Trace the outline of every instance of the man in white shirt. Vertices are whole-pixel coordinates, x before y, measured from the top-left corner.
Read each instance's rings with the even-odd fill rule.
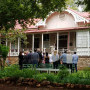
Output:
[[[67,53],[67,68],[71,69],[71,74],[72,72],[72,55],[69,50]]]
[[[53,56],[52,54],[53,66],[54,70],[56,68],[57,70],[58,66],[59,55],[58,55],[56,50],[55,49]]]

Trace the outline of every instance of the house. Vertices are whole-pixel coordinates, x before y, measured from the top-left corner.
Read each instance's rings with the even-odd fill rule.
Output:
[[[29,42],[26,47],[21,43],[19,37],[16,43],[8,43],[8,41],[6,41],[6,45],[9,45],[10,47],[10,51],[9,55],[12,56],[18,56],[20,50],[28,50],[32,49],[33,52],[34,50],[34,48],[40,48],[42,52],[44,52],[48,51],[49,53],[56,49],[58,54],[58,52],[63,52],[63,50],[70,50],[72,52],[76,51],[79,56],[90,56],[90,31],[89,27],[90,23],[90,13],[88,12],[80,12],[73,10],[69,8],[68,9],[60,13],[58,12],[50,12],[46,19],[42,20],[39,19],[36,25],[29,27],[28,28],[25,32],[27,35],[27,41]],[[15,28],[21,29],[20,25],[17,24]]]

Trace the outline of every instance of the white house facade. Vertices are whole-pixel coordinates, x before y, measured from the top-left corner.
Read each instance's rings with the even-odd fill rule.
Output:
[[[5,44],[11,47],[10,48],[9,56],[18,56],[18,55],[21,50],[25,51],[26,50],[30,50],[34,51],[35,48],[40,48],[41,51],[44,52],[48,51],[47,52],[51,53],[54,51],[52,50],[57,50],[57,54],[59,52],[63,52],[65,50],[69,50],[73,53],[75,50],[79,56],[90,56],[90,26],[89,28],[90,22],[90,14],[87,12],[78,12],[74,10],[68,8],[68,9],[60,13],[58,12],[53,12],[49,15],[47,17],[43,22],[43,20],[39,20],[34,27],[30,28],[28,28],[25,32],[27,35],[27,39],[28,43],[27,46],[24,46],[22,43],[20,38],[14,43],[9,43],[7,39],[5,43]],[[0,39],[0,43],[3,44],[2,41],[2,39]],[[20,25],[18,25],[18,28],[20,28]]]

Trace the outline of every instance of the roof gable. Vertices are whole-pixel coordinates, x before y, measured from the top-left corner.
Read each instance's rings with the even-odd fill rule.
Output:
[[[80,12],[73,10],[69,8],[66,10],[65,11],[69,13],[74,17],[75,21],[75,23],[82,22],[83,22],[86,23],[84,22],[90,23],[89,19],[90,21],[90,13],[88,12]],[[55,12],[51,12],[50,16],[49,14],[48,17],[46,19],[42,20],[41,20],[35,25],[38,26],[44,26],[45,27],[47,19],[54,13],[57,13]]]

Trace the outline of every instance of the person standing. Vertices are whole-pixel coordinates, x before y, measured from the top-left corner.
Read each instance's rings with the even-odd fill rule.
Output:
[[[72,59],[73,67],[72,72],[74,72],[74,67],[77,73],[77,68],[78,56],[75,51],[73,55],[72,54]]]
[[[34,67],[36,64],[36,67],[38,67],[39,55],[37,52],[36,48],[34,51],[34,53],[32,53],[32,61]]]
[[[60,56],[61,63],[65,66],[67,67],[67,51],[63,51],[65,52]]]
[[[32,64],[32,53],[31,50],[27,56],[28,60],[28,64]]]
[[[49,63],[53,64],[52,58],[52,54],[50,52],[49,57]]]
[[[39,48],[38,47],[37,52],[39,55],[38,67],[42,62],[42,58],[43,60],[42,55],[42,54]]]
[[[48,52],[46,52],[45,61],[45,65],[46,63],[49,64],[49,59]]]
[[[42,63],[45,64],[45,53],[43,53],[42,58]]]
[[[24,51],[24,57],[23,64],[28,64],[28,51]]]
[[[55,49],[53,56],[52,54],[53,66],[54,70],[56,68],[57,70],[58,66],[59,55],[58,55],[56,50]]]
[[[71,69],[71,74],[72,72],[72,55],[70,51],[68,51],[67,54],[67,68],[70,69]]]
[[[23,57],[22,52],[20,52],[18,58],[19,56],[19,68],[22,69],[23,62],[24,56]]]

